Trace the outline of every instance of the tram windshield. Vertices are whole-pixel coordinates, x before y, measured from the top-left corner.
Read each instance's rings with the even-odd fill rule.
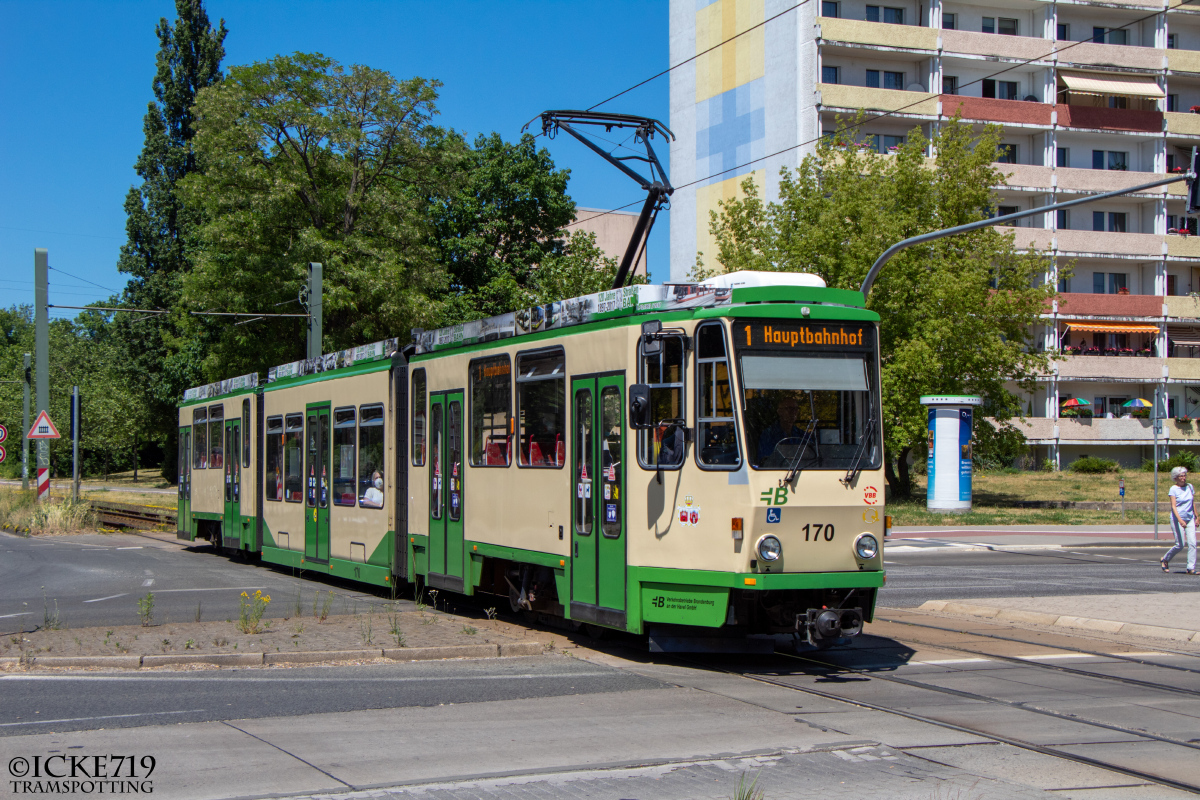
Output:
[[[877,384],[875,330],[869,323],[742,320],[733,325],[749,464],[756,469],[805,470],[849,470],[878,469],[882,452],[879,434],[879,389]]]

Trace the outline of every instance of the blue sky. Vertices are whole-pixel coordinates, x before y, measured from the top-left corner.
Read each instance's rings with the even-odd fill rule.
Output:
[[[153,30],[161,17],[175,18],[172,0],[118,0],[75,2],[0,0],[0,259],[0,307],[33,302],[33,248],[49,248],[52,305],[87,305],[124,286],[125,279],[115,267],[124,237],[123,199],[136,178],[132,166],[142,145],[142,120],[151,92],[158,42]],[[359,63],[386,70],[400,78],[416,75],[441,80],[440,123],[469,135],[495,130],[514,140],[523,124],[547,108],[586,108],[668,67],[667,0],[452,2],[354,2],[206,0],[209,17],[227,21],[226,66],[264,60],[279,53],[319,51],[345,64]],[[565,135],[547,144],[558,166],[571,169],[570,193],[581,207],[612,208],[645,198],[633,181]],[[668,80],[665,76],[604,107],[608,111],[654,116],[668,124]],[[668,214],[660,215],[648,251],[653,278],[659,283],[667,277]],[[656,139],[656,152],[665,160],[669,149]],[[52,318],[73,316],[76,312],[52,309]]]

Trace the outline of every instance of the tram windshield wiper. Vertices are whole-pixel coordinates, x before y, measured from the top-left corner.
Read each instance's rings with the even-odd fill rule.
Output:
[[[867,422],[866,431],[863,436],[858,450],[855,455],[850,468],[847,472],[845,477],[840,481],[843,485],[848,486],[854,481],[861,470],[860,466],[863,460],[870,448],[875,435],[876,421],[873,416],[868,418]]]
[[[815,453],[819,458],[819,448],[816,444],[816,427],[819,420],[814,417],[809,422],[801,438],[801,445],[790,465],[789,470],[779,485],[784,486],[789,485],[800,473],[800,464],[807,450],[810,443],[814,444]]]

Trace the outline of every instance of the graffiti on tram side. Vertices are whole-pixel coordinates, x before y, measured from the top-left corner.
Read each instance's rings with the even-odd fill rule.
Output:
[[[643,617],[646,621],[714,627],[724,624],[728,603],[728,588],[720,587],[687,586],[653,583],[648,583],[641,586]]]

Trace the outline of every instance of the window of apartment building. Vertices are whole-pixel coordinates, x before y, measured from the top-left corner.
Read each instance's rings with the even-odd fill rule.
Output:
[[[959,80],[957,76],[943,76],[942,81],[942,94],[957,95],[958,91]]]
[[[1011,205],[1000,205],[996,207],[995,217],[1001,217],[1016,213],[1020,210],[1019,206]],[[1020,223],[1018,221],[1013,223],[1014,226]]]
[[[867,21],[878,22],[882,22],[890,24],[904,24],[904,8],[882,7],[882,16],[880,6],[866,5],[866,17]]]
[[[1125,171],[1128,167],[1128,153],[1117,151],[1092,150],[1093,162],[1092,169],[1101,169]]]
[[[985,33],[998,33],[1002,35],[1018,35],[1018,20],[1014,18],[1005,18],[983,17],[981,30]]]
[[[984,79],[982,82],[982,96],[985,98],[990,98],[1010,100],[1016,100],[1018,96],[1018,83],[1014,81],[998,81],[991,79]]]
[[[1069,148],[1057,147],[1056,150],[1056,167],[1069,167]]]
[[[1168,172],[1174,171],[1176,164],[1176,158],[1174,154],[1167,153],[1166,158],[1166,168]]]
[[[997,146],[996,163],[1014,164],[1018,163],[1017,158],[1017,144],[1001,144]]]
[[[1197,235],[1199,227],[1197,219],[1183,216],[1169,215],[1167,219],[1167,226],[1169,231],[1181,232],[1185,230],[1191,235]]]
[[[995,17],[983,17],[981,30],[985,33],[995,33]]]
[[[1128,109],[1128,98],[1121,96],[1110,96],[1108,99],[1108,107],[1112,109]]]
[[[1093,231],[1127,232],[1127,214],[1124,212],[1107,212],[1107,218],[1105,212],[1096,211],[1092,213],[1093,221]]]
[[[942,28],[948,30],[957,30],[957,15],[954,13],[943,13],[942,18]]]
[[[1093,34],[1092,39],[1093,43],[1125,45],[1127,42],[1127,31],[1122,28],[1106,28],[1105,27],[1093,27]]]
[[[1070,41],[1070,28],[1069,24],[1061,23],[1057,23],[1056,40],[1059,41]]]
[[[1070,291],[1068,278],[1059,278],[1057,286],[1058,286],[1057,291],[1061,293],[1065,293]]]
[[[905,136],[884,135],[878,134],[874,136],[874,145],[877,152],[885,154],[891,151],[892,148],[897,148],[903,144],[905,140]]]
[[[1070,218],[1069,213],[1069,209],[1060,209],[1056,211],[1056,228],[1060,230],[1069,230],[1070,227],[1069,222]]]
[[[1170,32],[1167,36],[1167,49],[1177,49],[1177,41],[1176,34],[1170,34]]]
[[[1128,282],[1128,276],[1124,273],[1113,273],[1093,272],[1093,293],[1100,294],[1118,294],[1123,290],[1127,290]]]
[[[822,17],[837,18],[840,16],[839,9],[839,3],[828,0],[822,0],[821,7],[821,13]]]
[[[835,66],[822,66],[822,82],[828,84],[839,84],[839,68]]]
[[[1167,94],[1167,112],[1173,112],[1178,111],[1178,94]]]
[[[1168,274],[1167,277],[1167,296],[1178,296],[1177,285],[1177,276]]]
[[[881,88],[897,90],[903,90],[905,86],[905,73],[901,72],[882,71],[882,85],[881,82],[881,71],[877,70],[866,70],[866,86],[870,88]]]

